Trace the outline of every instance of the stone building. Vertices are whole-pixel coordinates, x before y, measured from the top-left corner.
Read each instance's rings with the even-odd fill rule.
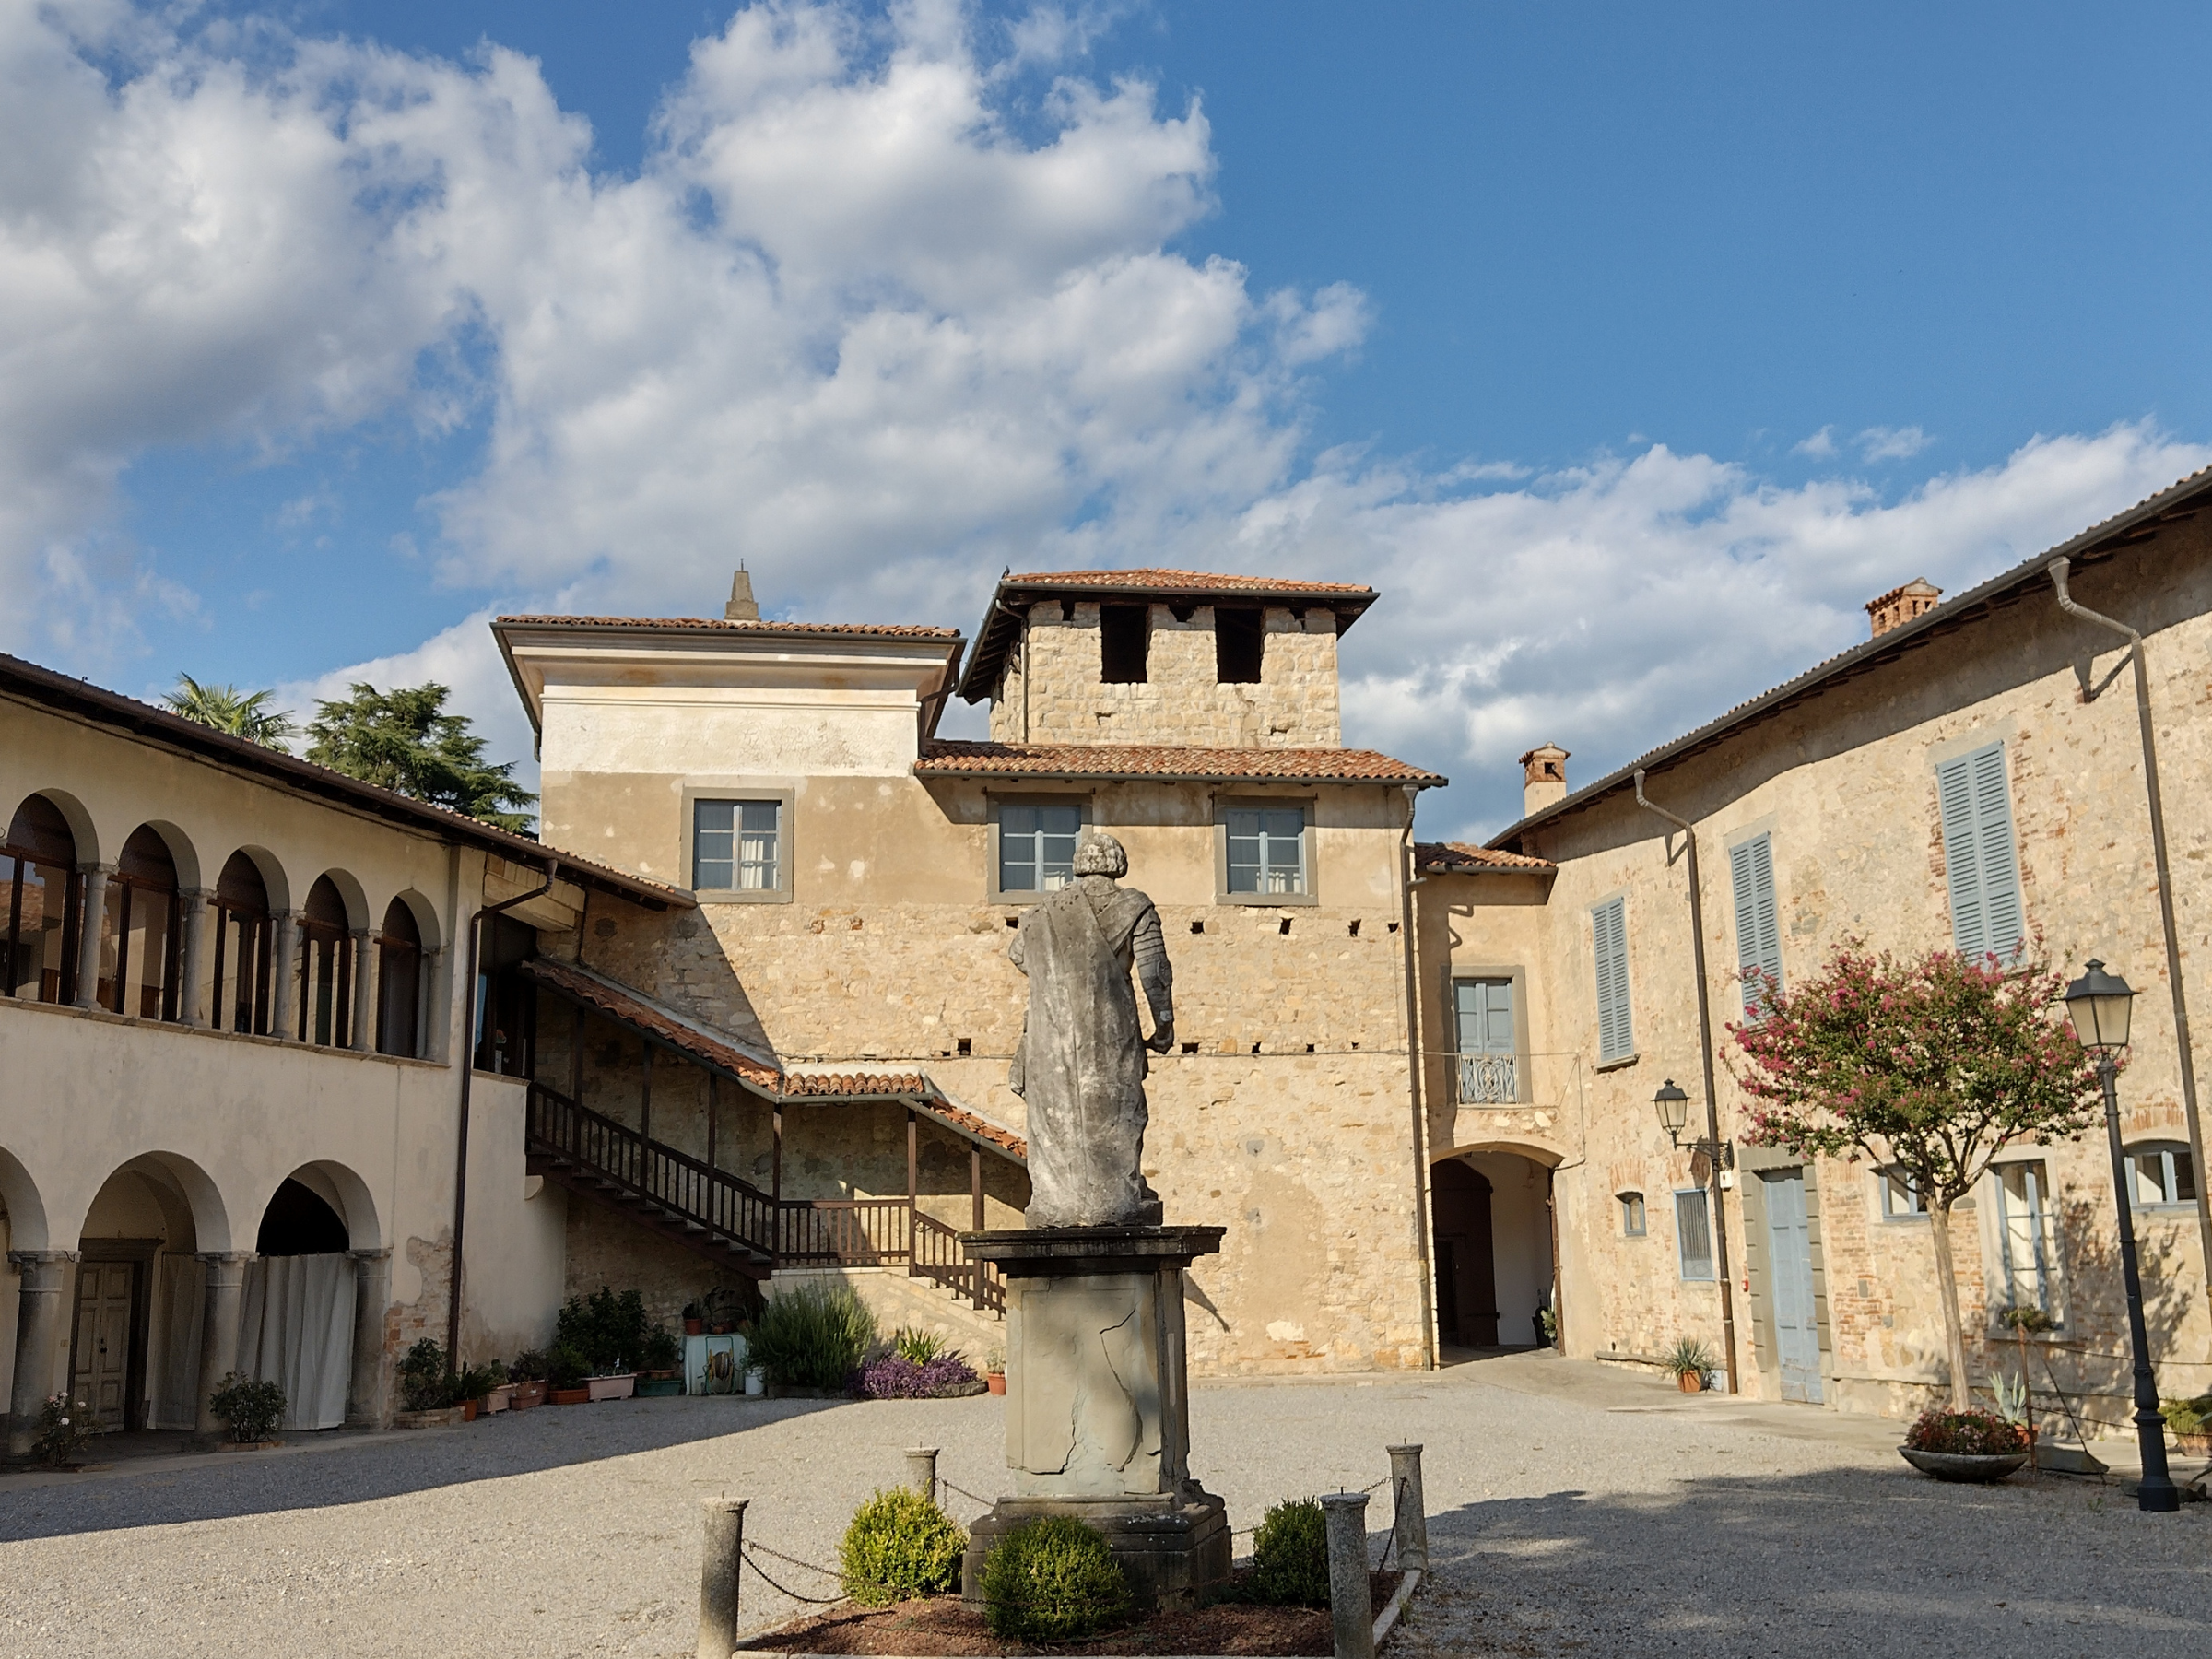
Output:
[[[1746,1393],[1876,1412],[1916,1410],[1948,1376],[1926,1218],[1908,1183],[1862,1163],[1795,1160],[1746,1145],[1725,1024],[1744,1018],[1746,971],[1807,976],[1846,938],[1895,951],[2026,949],[2075,975],[2095,955],[2137,988],[2133,1052],[2122,1081],[2125,1140],[2159,1385],[2171,1395],[2212,1388],[2198,1171],[2184,1109],[2126,641],[2062,610],[2047,566],[2065,556],[2078,603],[2139,629],[2147,644],[2186,991],[2202,1010],[2212,898],[2205,875],[2212,785],[2212,539],[2201,516],[2212,479],[2200,475],[1947,602],[1916,582],[1873,603],[1869,641],[1601,780],[1567,794],[1556,747],[1528,756],[1528,814],[1485,846],[1427,850],[1420,895],[1425,1019],[1453,1039],[1429,1068],[1430,1140],[1491,1179],[1505,1156],[1540,1168],[1557,1242],[1557,1314],[1569,1354],[1647,1362],[1684,1335],[1724,1351],[1715,1231],[1702,1174],[1660,1129],[1653,1099],[1670,1077],[1691,1094],[1692,1133],[1702,1132],[1701,1065],[1683,836],[1636,794],[1696,827],[1722,1138],[1736,1143],[1722,1200],[1741,1385]],[[2013,1147],[1954,1222],[1975,1385],[2018,1364],[1999,1312],[2032,1303],[2058,1321],[2030,1358],[2036,1388],[2108,1422],[2125,1414],[2127,1356],[2110,1161],[2100,1134],[2077,1143]],[[1508,1301],[1506,1255],[1546,1241],[1510,1238],[1499,1216],[1497,1303]],[[1439,1230],[1455,1202],[1438,1182]]]

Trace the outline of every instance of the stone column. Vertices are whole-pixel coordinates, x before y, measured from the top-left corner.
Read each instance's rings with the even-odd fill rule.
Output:
[[[203,888],[189,888],[182,891],[182,983],[179,1000],[179,1018],[187,1026],[205,1029],[210,1022],[202,1006],[206,998],[206,924],[211,892]]]
[[[65,1322],[63,1306],[66,1265],[77,1260],[76,1253],[47,1250],[9,1251],[7,1259],[21,1276],[6,1454],[13,1460],[30,1456],[41,1411],[53,1387],[55,1360]]]
[[[377,1047],[375,1023],[376,1004],[375,986],[381,957],[372,930],[363,928],[352,933],[354,953],[353,1002],[350,1047],[361,1053],[374,1053]]]
[[[280,1039],[294,1040],[298,1028],[298,1003],[300,975],[298,912],[287,910],[273,914],[271,1033]]]
[[[227,1374],[237,1369],[245,1272],[253,1256],[252,1252],[209,1252],[197,1256],[207,1267],[196,1420],[199,1436],[209,1441],[221,1435],[222,1426],[213,1414],[210,1400]]]
[[[346,1421],[381,1429],[389,1426],[388,1370],[384,1349],[385,1316],[390,1299],[391,1251],[387,1249],[348,1251],[356,1265],[357,1295]]]
[[[111,865],[94,864],[80,866],[83,881],[83,909],[75,1003],[79,1008],[89,1008],[96,1005],[100,962],[100,947],[108,883],[116,867]]]
[[[440,1059],[442,1052],[433,1022],[439,1008],[438,988],[441,982],[441,972],[446,953],[441,949],[424,949],[420,956],[417,988],[418,1005],[416,1051],[414,1057],[429,1060]]]

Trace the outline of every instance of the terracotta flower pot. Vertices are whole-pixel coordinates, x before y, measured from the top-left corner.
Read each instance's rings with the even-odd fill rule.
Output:
[[[1705,1391],[1702,1376],[1694,1372],[1685,1372],[1678,1375],[1677,1382],[1680,1391],[1686,1394],[1694,1394]]]
[[[571,1388],[558,1388],[551,1391],[552,1403],[563,1406],[575,1406],[589,1403],[592,1398],[591,1391],[586,1385]]]
[[[693,1318],[686,1318],[683,1323],[685,1335],[697,1335],[703,1334],[704,1323],[702,1319]]]
[[[1003,1395],[1006,1393],[1006,1379],[1004,1372],[994,1372],[987,1375],[984,1380],[989,1393],[993,1394]]]
[[[520,1410],[534,1407],[545,1403],[547,1394],[547,1384],[540,1380],[519,1382],[513,1385],[510,1404],[512,1409]]]
[[[479,1414],[479,1400],[476,1398],[465,1399],[462,1404],[463,1422],[474,1421]]]

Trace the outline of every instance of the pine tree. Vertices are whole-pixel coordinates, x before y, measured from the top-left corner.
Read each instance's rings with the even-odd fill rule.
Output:
[[[538,798],[512,782],[512,763],[492,764],[484,760],[485,739],[472,733],[467,717],[444,712],[450,688],[433,682],[381,693],[371,684],[354,683],[349,700],[322,700],[307,732],[312,742],[306,759],[363,781],[514,831],[528,832],[534,820],[527,810]]]

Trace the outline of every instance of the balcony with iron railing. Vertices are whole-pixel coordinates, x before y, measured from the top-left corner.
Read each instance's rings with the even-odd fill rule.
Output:
[[[1510,1053],[1463,1053],[1455,1056],[1457,1103],[1464,1105],[1511,1104],[1521,1100],[1519,1056]]]

